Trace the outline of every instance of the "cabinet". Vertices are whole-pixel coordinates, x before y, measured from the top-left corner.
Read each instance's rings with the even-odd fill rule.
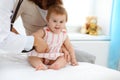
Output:
[[[106,66],[107,67],[108,53],[109,45],[109,41],[79,41],[71,40],[72,45],[76,48],[78,48],[82,51],[84,51],[97,57],[96,58],[95,64],[102,65],[102,66]]]

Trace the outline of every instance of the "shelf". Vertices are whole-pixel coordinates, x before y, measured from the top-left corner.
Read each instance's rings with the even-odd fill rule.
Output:
[[[93,36],[85,34],[75,33],[68,33],[68,35],[71,41],[110,41],[110,36],[102,35],[97,36]]]

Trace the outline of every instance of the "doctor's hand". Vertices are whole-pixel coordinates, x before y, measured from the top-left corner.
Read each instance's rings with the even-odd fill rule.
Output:
[[[48,45],[47,44],[40,36],[37,32],[35,33],[33,33],[34,39],[34,46],[36,51],[39,52],[39,53],[44,52],[44,53],[49,51]]]

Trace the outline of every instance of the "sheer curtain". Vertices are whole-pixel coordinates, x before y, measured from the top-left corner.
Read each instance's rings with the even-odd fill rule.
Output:
[[[119,64],[120,58],[120,35],[119,37],[120,33],[120,7],[119,9],[120,5],[120,0],[113,0],[113,11],[111,19],[111,38],[110,45],[109,54],[108,63],[108,67],[114,69],[118,69],[119,65],[118,67]]]

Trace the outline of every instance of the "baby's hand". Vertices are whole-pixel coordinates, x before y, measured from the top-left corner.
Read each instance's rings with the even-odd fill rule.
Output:
[[[77,60],[75,59],[77,58],[72,58],[71,63],[72,66],[77,66],[78,64]]]

